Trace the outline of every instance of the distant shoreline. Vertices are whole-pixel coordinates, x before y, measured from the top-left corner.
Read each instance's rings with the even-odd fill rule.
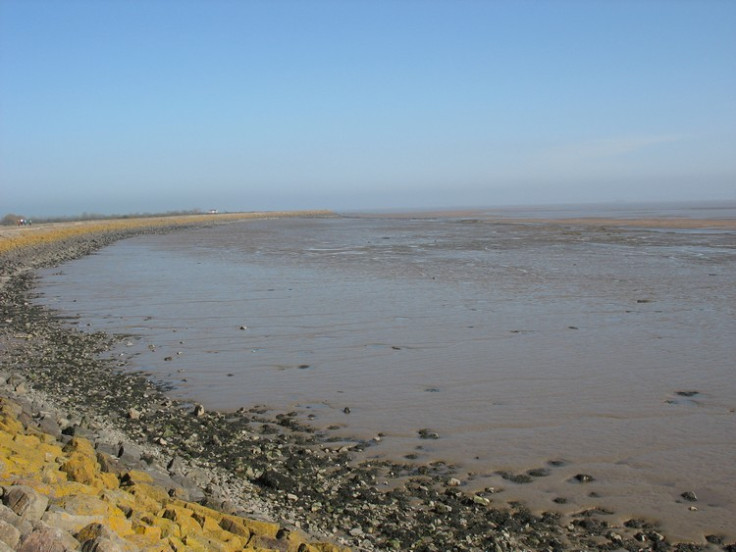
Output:
[[[698,229],[717,229],[736,230],[736,218],[692,218],[669,216],[652,216],[648,217],[626,216],[614,216],[566,217],[556,218],[545,216],[514,216],[513,210],[509,210],[508,215],[502,215],[498,209],[490,212],[486,210],[437,210],[435,211],[399,212],[391,213],[364,213],[351,215],[359,217],[396,218],[427,218],[446,217],[468,219],[476,222],[500,224],[542,224],[584,226],[603,226],[649,228]]]

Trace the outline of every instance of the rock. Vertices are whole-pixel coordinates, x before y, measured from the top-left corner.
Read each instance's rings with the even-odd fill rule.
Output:
[[[39,419],[37,423],[39,430],[54,437],[55,439],[59,439],[62,433],[61,428],[56,418],[50,415],[46,414]]]
[[[450,478],[447,482],[447,485],[451,487],[455,487],[460,486],[462,482],[458,479],[453,477],[454,478]]]
[[[21,536],[21,532],[17,528],[6,521],[0,519],[0,541],[6,544],[12,548],[15,548],[20,540]]]
[[[292,478],[277,471],[276,470],[268,469],[257,479],[257,482],[269,488],[286,491],[292,489],[296,486]]]
[[[178,456],[174,456],[167,465],[167,469],[170,475],[184,475],[185,471],[185,465],[182,459]]]
[[[126,471],[126,470],[122,463],[116,458],[115,458],[108,453],[104,453],[98,450],[96,458],[102,472],[115,474],[116,475],[120,475]]]
[[[0,503],[0,520],[4,521],[19,530],[21,537],[29,534],[32,530],[32,524],[27,520],[25,520],[19,516],[8,507]]]
[[[17,552],[71,552],[77,550],[80,543],[70,534],[58,529],[49,526],[45,524],[39,523],[29,535],[23,539],[20,545],[17,549]]]
[[[3,502],[20,517],[29,521],[35,521],[40,520],[48,505],[48,498],[40,494],[33,489],[29,487],[21,485],[16,485],[9,488],[3,497]]]
[[[77,540],[83,543],[89,540],[92,540],[100,537],[107,538],[111,538],[113,533],[109,528],[100,523],[90,523],[79,530],[75,536]]]
[[[129,552],[131,547],[123,542],[121,538],[107,527],[99,523],[92,523],[81,529],[75,536],[78,541],[82,543],[82,552]]]
[[[426,428],[425,428],[418,431],[419,437],[422,439],[439,439],[439,434]]]
[[[76,515],[61,511],[46,511],[42,517],[41,521],[52,527],[63,530],[72,534],[76,533],[86,526],[92,523],[96,523],[102,521],[102,516],[98,515]]]
[[[665,539],[665,537],[659,533],[653,531],[648,533],[648,538],[653,542],[663,542]]]
[[[582,473],[575,475],[573,479],[580,483],[586,483],[591,482],[595,480],[593,476],[587,474],[583,474]]]
[[[82,552],[126,552],[126,549],[122,547],[111,539],[103,537],[99,537],[93,540],[89,540],[84,542],[81,548]]]
[[[127,415],[128,419],[135,420],[136,420],[140,419],[141,415],[140,411],[134,408],[130,408],[132,409],[129,409]]]
[[[60,467],[61,471],[66,472],[70,480],[89,485],[95,482],[96,476],[99,471],[99,465],[96,460],[96,454],[90,456],[80,453],[72,453],[67,461]]]
[[[144,450],[139,446],[131,442],[125,442],[120,445],[117,455],[121,461],[127,464],[134,464],[141,460]]]
[[[699,500],[698,499],[696,495],[693,491],[688,491],[681,493],[681,497],[687,501],[691,502],[695,502]]]
[[[182,498],[188,501],[195,502],[199,502],[205,498],[205,494],[201,487],[196,484],[190,479],[184,476],[177,474],[171,476],[173,482],[177,485],[174,489],[173,498]]]

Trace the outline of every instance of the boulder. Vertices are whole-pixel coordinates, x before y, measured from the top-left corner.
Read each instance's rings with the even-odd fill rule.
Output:
[[[48,498],[40,494],[33,489],[29,487],[21,485],[15,485],[8,488],[3,498],[3,503],[9,507],[14,512],[23,519],[30,521],[36,521],[40,520],[48,505]]]
[[[21,537],[21,533],[16,527],[4,520],[0,520],[0,542],[4,543],[12,548],[16,547],[19,542]]]
[[[70,534],[61,530],[39,522],[31,533],[23,539],[20,545],[17,549],[17,552],[72,552],[78,549],[80,543]]]

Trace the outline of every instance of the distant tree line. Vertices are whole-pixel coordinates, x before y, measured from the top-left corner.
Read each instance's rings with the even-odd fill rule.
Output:
[[[200,209],[169,211],[162,213],[144,213],[122,214],[114,214],[108,215],[84,212],[80,215],[70,216],[46,217],[37,217],[33,219],[34,223],[72,222],[94,220],[125,219],[135,218],[156,217],[191,215],[201,214],[204,212]],[[18,225],[20,221],[30,220],[26,216],[10,213],[8,213],[0,220],[0,224],[5,226]]]

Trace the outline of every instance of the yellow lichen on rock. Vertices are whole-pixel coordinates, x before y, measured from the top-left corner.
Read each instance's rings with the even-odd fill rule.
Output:
[[[18,515],[29,516],[63,532],[70,539],[87,545],[90,550],[116,549],[125,552],[267,552],[345,552],[349,549],[323,543],[310,543],[306,535],[298,531],[287,531],[278,524],[230,515],[202,505],[169,496],[167,490],[157,485],[148,473],[137,470],[104,471],[116,461],[97,452],[90,440],[74,437],[62,447],[54,438],[32,427],[27,428],[17,419],[22,409],[11,401],[0,397],[0,484],[4,489],[3,501],[15,506]]]

